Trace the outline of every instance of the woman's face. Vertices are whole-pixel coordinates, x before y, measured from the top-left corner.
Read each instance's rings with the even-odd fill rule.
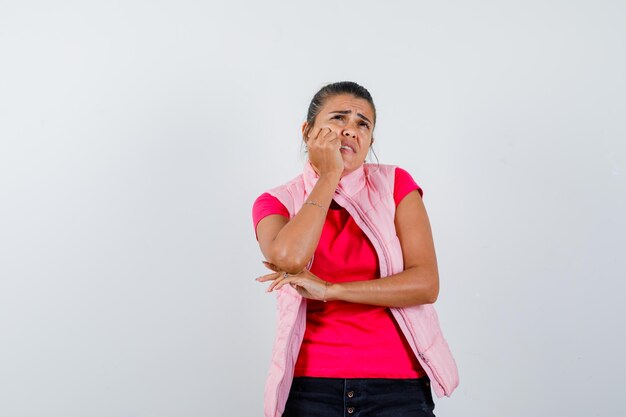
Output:
[[[348,94],[342,94],[329,97],[316,117],[314,126],[308,134],[313,137],[322,128],[329,128],[335,132],[340,139],[342,146],[340,150],[344,164],[344,176],[360,167],[364,162],[372,142],[372,136],[374,116],[374,112],[368,101]],[[307,121],[302,125],[303,133],[307,126]]]

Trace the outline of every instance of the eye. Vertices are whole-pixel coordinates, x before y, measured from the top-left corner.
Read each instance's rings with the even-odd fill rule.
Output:
[[[369,124],[365,122],[361,122],[360,125],[363,126],[364,126],[368,129],[370,128]]]
[[[333,119],[343,119],[343,115],[336,115],[331,118]]]

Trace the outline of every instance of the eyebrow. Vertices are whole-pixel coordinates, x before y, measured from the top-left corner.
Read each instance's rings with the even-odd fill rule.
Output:
[[[333,111],[329,113],[331,114],[335,114],[335,113],[344,115],[349,114],[353,113],[352,112],[351,110],[336,110],[338,111]],[[372,123],[367,117],[360,113],[357,113],[357,117],[358,116],[371,124]]]

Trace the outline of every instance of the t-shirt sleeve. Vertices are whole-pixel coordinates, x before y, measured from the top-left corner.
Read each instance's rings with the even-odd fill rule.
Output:
[[[404,197],[410,192],[417,189],[421,196],[423,196],[423,191],[421,187],[417,184],[409,173],[405,170],[399,167],[396,167],[395,171],[394,194],[394,198],[396,206],[397,207]]]
[[[252,213],[255,235],[256,237],[256,229],[259,222],[265,217],[269,215],[276,214],[282,215],[289,218],[289,213],[286,207],[275,197],[268,193],[263,193],[254,201]]]

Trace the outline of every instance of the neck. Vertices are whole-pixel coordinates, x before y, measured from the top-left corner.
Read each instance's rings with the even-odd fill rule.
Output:
[[[343,172],[339,180],[338,188],[345,192],[349,195],[353,194],[363,187],[366,181],[365,164],[361,164],[358,168],[349,172]],[[310,193],[314,185],[319,177],[319,173],[311,163],[307,161],[304,168],[306,190]]]

